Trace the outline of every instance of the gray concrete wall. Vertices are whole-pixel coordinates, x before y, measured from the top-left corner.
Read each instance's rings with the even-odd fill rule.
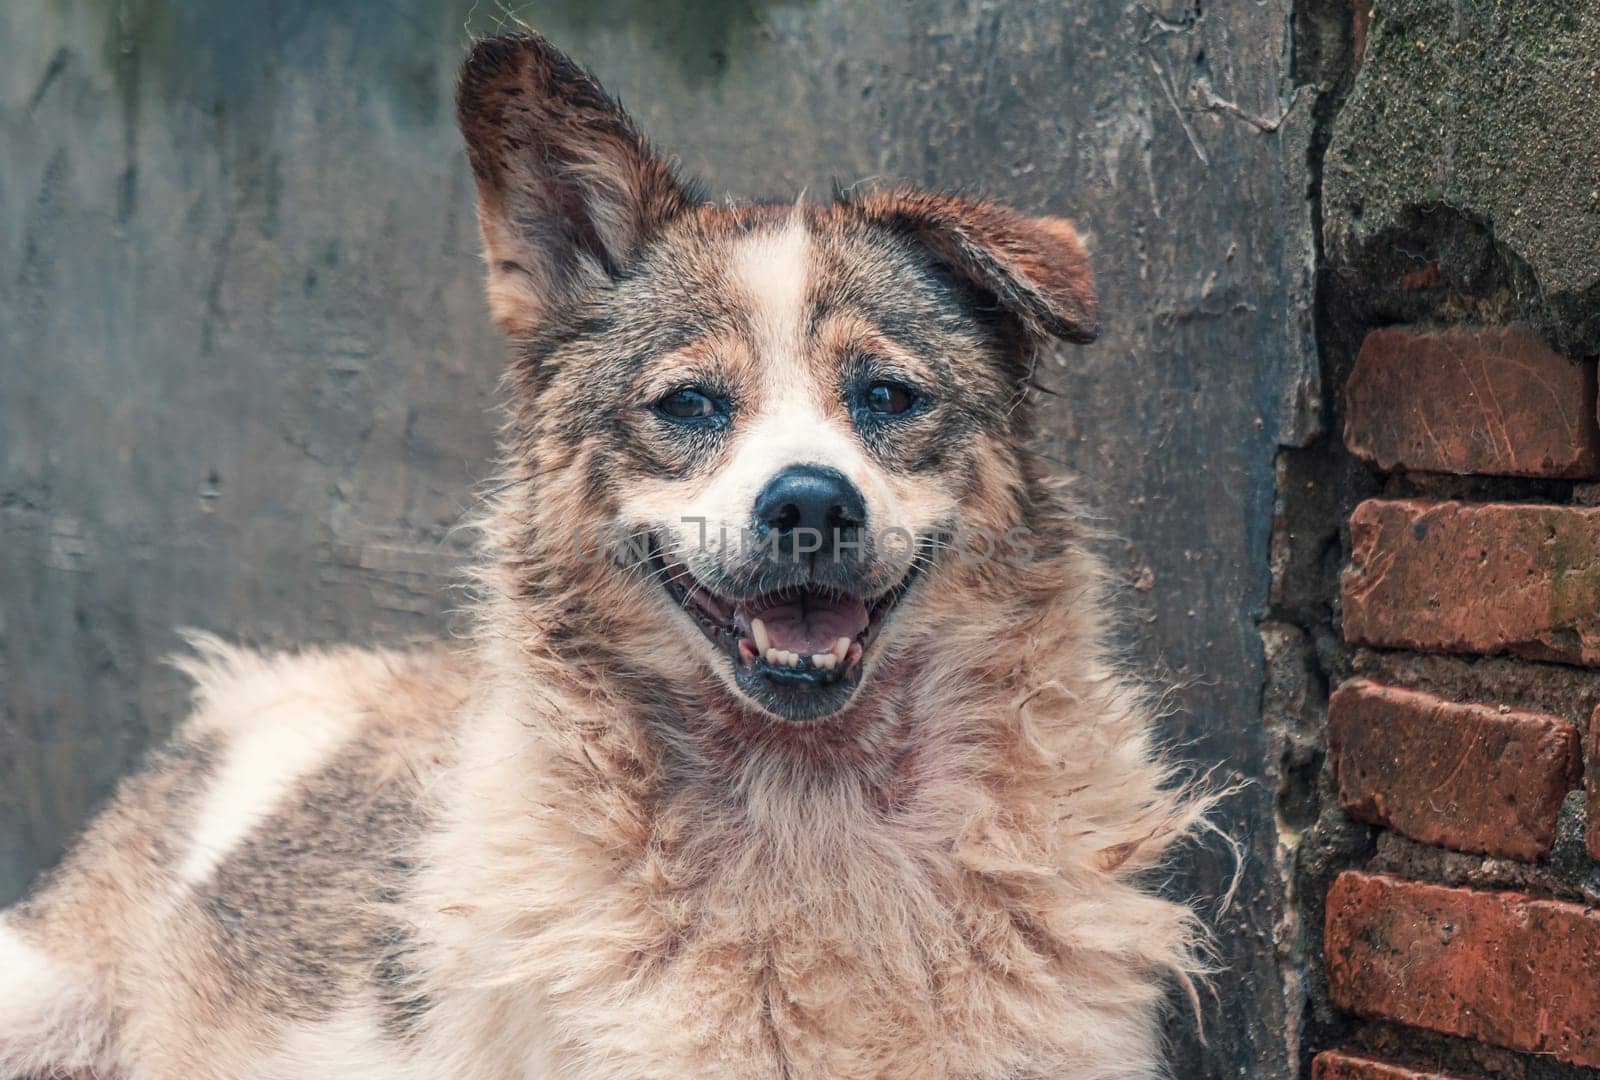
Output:
[[[58,0],[0,6],[0,903],[56,858],[95,804],[181,712],[184,686],[161,662],[187,625],[262,644],[403,638],[449,631],[463,541],[453,530],[489,467],[495,382],[502,355],[480,303],[469,178],[449,116],[452,73],[469,35],[505,18],[482,0],[176,2],[171,0]],[[708,2],[601,1],[523,4],[516,13],[591,64],[658,140],[721,193],[782,194],[873,177],[975,187],[1024,207],[1073,216],[1094,240],[1106,303],[1104,340],[1060,355],[1043,381],[1057,390],[1041,453],[1075,471],[1120,542],[1107,553],[1130,586],[1129,639],[1141,664],[1178,682],[1169,732],[1199,767],[1257,782],[1228,804],[1228,822],[1248,854],[1237,904],[1217,919],[1224,967],[1205,1003],[1208,1047],[1183,1014],[1173,1024],[1180,1077],[1283,1077],[1299,1009],[1280,957],[1287,940],[1273,803],[1279,764],[1260,723],[1261,651],[1254,624],[1265,598],[1275,447],[1307,438],[1316,418],[1308,335],[1309,218],[1304,167],[1310,109],[1291,92],[1289,0],[1042,4],[1019,0]],[[1168,887],[1212,906],[1234,866],[1215,845],[1193,851]]]

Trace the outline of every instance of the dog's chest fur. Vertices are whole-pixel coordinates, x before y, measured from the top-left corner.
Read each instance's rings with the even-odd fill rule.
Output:
[[[641,738],[602,725],[581,733],[564,724],[530,744],[527,726],[492,707],[464,748],[464,786],[437,843],[455,854],[421,889],[422,907],[441,912],[439,967],[446,979],[501,988],[549,1023],[539,1032],[555,1075],[873,1077],[1145,1076],[1123,1066],[1151,1059],[1150,1036],[1133,1017],[1152,1005],[1159,991],[1118,963],[1096,970],[1098,958],[1152,914],[1151,934],[1171,940],[1169,905],[1100,911],[1105,898],[1089,896],[1080,911],[1051,865],[1062,853],[1050,834],[1060,808],[1050,784],[1001,810],[984,783],[985,770],[1005,767],[993,747],[940,757],[941,725],[932,717],[923,734],[943,768],[903,778],[893,805],[849,781],[717,791],[665,775]]]

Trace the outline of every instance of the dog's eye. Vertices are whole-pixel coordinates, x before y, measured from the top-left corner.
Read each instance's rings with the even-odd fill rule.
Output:
[[[717,404],[710,396],[699,390],[692,388],[680,388],[669,393],[656,402],[655,409],[664,416],[676,420],[700,420],[718,415]]]
[[[880,381],[872,384],[866,388],[862,404],[871,412],[882,415],[897,415],[905,413],[917,403],[918,395],[909,388],[899,383]]]

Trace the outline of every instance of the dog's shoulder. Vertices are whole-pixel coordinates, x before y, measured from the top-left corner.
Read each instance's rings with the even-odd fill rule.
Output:
[[[193,885],[206,881],[223,861],[265,821],[288,810],[311,791],[328,785],[328,770],[360,773],[359,781],[381,786],[396,778],[427,772],[447,745],[468,694],[470,671],[462,657],[441,648],[401,651],[342,648],[267,655],[233,647],[206,635],[193,635],[190,651],[173,662],[195,682],[194,707],[165,755],[195,773],[185,785],[191,829],[174,866],[181,881]],[[158,759],[155,769],[170,767]]]
[[[329,1017],[352,996],[367,1001],[389,1025],[402,1025],[417,1008],[404,967],[411,943],[398,909],[408,883],[415,840],[428,828],[430,780],[452,761],[456,730],[467,712],[474,670],[464,654],[440,647],[390,651],[342,648],[264,655],[198,635],[176,665],[195,682],[193,711],[136,774],[127,778],[72,852],[31,898],[5,916],[6,940],[75,976],[69,999],[95,1015],[128,1017],[118,1041],[139,1043],[139,1055],[188,1052],[174,1033],[243,1025],[263,1037],[274,1019]]]
[[[193,710],[178,732],[184,739],[230,743],[289,725],[289,731],[319,739],[379,728],[410,732],[425,738],[448,724],[470,690],[471,666],[465,654],[438,644],[414,649],[365,649],[345,646],[276,653],[261,652],[233,646],[205,633],[188,634],[189,649],[171,658],[171,663],[194,683]]]
[[[108,904],[156,906],[152,898],[203,891],[225,865],[272,835],[283,837],[314,802],[330,807],[339,802],[346,816],[376,804],[406,804],[405,816],[415,817],[422,783],[447,762],[471,692],[473,668],[465,653],[439,646],[407,650],[368,650],[344,647],[273,654],[233,647],[207,635],[191,635],[189,650],[171,661],[194,682],[193,707],[166,742],[153,750],[139,770],[127,777],[63,863],[21,909],[23,915],[50,912],[54,921],[67,921],[69,910],[92,910],[84,928],[120,925],[130,913],[105,910]]]

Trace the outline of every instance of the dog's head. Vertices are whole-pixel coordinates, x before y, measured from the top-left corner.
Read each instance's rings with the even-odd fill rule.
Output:
[[[527,477],[517,558],[535,569],[526,584],[630,643],[630,659],[652,678],[694,687],[706,681],[768,716],[804,723],[841,713],[891,654],[936,612],[961,617],[945,588],[980,587],[988,564],[1026,555],[1030,472],[1021,456],[1030,433],[1025,391],[1038,350],[1049,338],[1094,339],[1098,307],[1086,255],[1072,225],[971,199],[900,191],[835,198],[831,205],[708,206],[645,143],[627,116],[583,70],[535,35],[492,37],[475,45],[459,83],[458,114],[476,179],[493,317],[517,346],[510,456]]]

